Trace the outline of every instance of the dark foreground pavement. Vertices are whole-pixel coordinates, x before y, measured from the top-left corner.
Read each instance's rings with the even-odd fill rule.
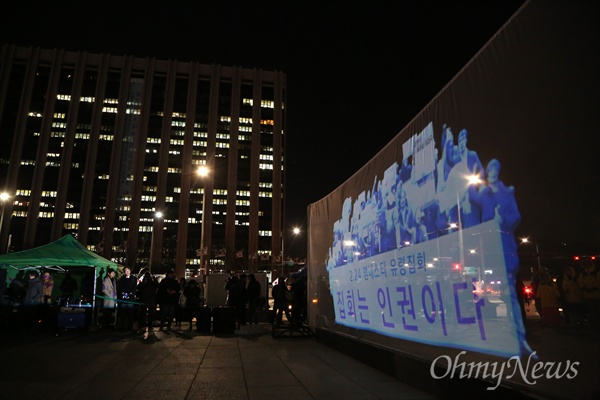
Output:
[[[35,399],[51,400],[58,399],[86,400],[91,399],[186,399],[233,400],[320,399],[324,400],[349,399],[389,399],[478,398],[585,399],[600,399],[600,333],[596,328],[575,326],[543,327],[534,319],[527,322],[529,344],[543,362],[578,362],[577,376],[572,379],[538,379],[535,384],[523,382],[518,374],[502,384],[511,388],[508,392],[487,391],[488,384],[478,386],[464,379],[459,386],[445,386],[440,382],[409,379],[407,384],[395,378],[390,370],[382,371],[336,350],[334,346],[323,344],[314,336],[272,337],[270,324],[260,324],[252,334],[210,335],[187,331],[155,332],[145,339],[142,333],[105,330],[0,330],[0,400]],[[399,358],[404,370],[411,369],[412,374],[429,375],[429,363],[412,364]],[[426,348],[422,351],[415,345],[413,354],[429,357],[440,349]],[[378,353],[371,347],[369,358],[377,361]]]
[[[257,334],[215,336],[186,331],[156,332],[147,339],[141,334],[117,331],[32,331],[24,332],[12,331],[0,333],[0,350],[2,366],[0,376],[0,398],[4,400],[61,399],[85,400],[144,399],[274,400],[319,399],[326,400],[345,399],[431,399],[436,397],[402,383],[388,375],[320,343],[313,337],[272,338],[270,324],[263,324]]]

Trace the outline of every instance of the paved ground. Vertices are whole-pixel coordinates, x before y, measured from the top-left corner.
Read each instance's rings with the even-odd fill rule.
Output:
[[[215,336],[186,331],[158,332],[148,337],[129,332],[110,331],[28,332],[1,332],[1,350],[2,367],[0,377],[0,396],[3,400],[62,399],[84,400],[93,399],[216,399],[285,400],[318,399],[326,400],[345,399],[434,399],[431,395],[402,383],[386,374],[355,360],[316,341],[314,337],[272,338],[269,324],[260,325],[260,333],[246,336],[236,335]]]
[[[323,399],[434,399],[429,388],[415,388],[317,341],[314,336],[273,338],[270,324],[260,324],[255,331],[243,334],[211,335],[185,331],[155,332],[147,336],[133,332],[105,330],[28,330],[0,329],[0,400],[60,399],[86,400],[91,399],[224,399],[228,400]],[[511,379],[512,383],[518,384],[534,399],[600,399],[600,333],[597,328],[576,326],[544,327],[533,314],[527,319],[528,341],[543,362],[579,362],[575,379],[538,379],[535,385],[522,383],[517,375]],[[493,393],[480,388],[476,393],[468,388],[460,393],[444,393],[437,398],[489,398]]]

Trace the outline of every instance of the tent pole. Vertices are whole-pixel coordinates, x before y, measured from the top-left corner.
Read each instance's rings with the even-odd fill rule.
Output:
[[[94,328],[97,324],[97,313],[95,305],[96,301],[96,297],[95,296],[96,292],[97,274],[97,266],[94,266],[94,280],[92,298],[92,319],[91,323]]]

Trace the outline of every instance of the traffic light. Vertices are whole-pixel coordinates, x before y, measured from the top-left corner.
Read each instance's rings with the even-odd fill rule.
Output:
[[[453,265],[453,269],[458,270],[460,270],[460,264],[458,263],[454,264]]]

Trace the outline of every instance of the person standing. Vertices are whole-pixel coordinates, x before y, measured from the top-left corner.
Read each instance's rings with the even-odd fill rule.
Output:
[[[246,325],[246,315],[247,311],[246,307],[247,299],[247,292],[246,288],[247,274],[241,274],[239,278],[236,286],[236,290],[238,294],[235,298],[234,305],[235,313],[237,324],[238,329]]]
[[[233,313],[233,318],[235,319],[237,328],[238,329],[245,324],[245,317],[246,309],[245,305],[246,301],[246,276],[244,273],[238,277],[233,274],[226,281],[225,289],[228,291],[227,304]]]
[[[147,326],[147,334],[153,331],[153,323],[156,318],[157,296],[158,284],[150,272],[146,271],[137,287],[137,296],[140,302],[144,304],[141,308],[140,317],[140,326]]]
[[[28,274],[29,280],[27,283],[27,288],[22,309],[23,311],[23,324],[28,327],[33,327],[38,319],[39,318],[40,308],[43,303],[43,288],[42,281],[37,271],[31,270]]]
[[[560,324],[560,315],[558,309],[560,302],[560,294],[558,286],[551,278],[549,272],[544,270],[540,274],[540,283],[538,287],[536,302],[540,301],[540,307],[542,311],[541,316],[541,321],[543,325],[550,326],[556,326]]]
[[[196,318],[196,330],[199,330],[200,320],[199,310],[201,301],[200,297],[201,291],[197,281],[194,279],[190,279],[187,284],[183,289],[184,294],[186,299],[186,304],[183,310],[185,312],[186,318],[189,323],[189,328],[187,329],[191,332],[193,324],[193,319]]]
[[[38,305],[42,303],[44,294],[43,287],[41,279],[36,271],[33,270],[28,273],[29,280],[27,283],[27,288],[25,297],[24,304],[29,305]]]
[[[586,259],[582,261],[583,272],[580,278],[580,282],[583,292],[584,302],[589,322],[593,325],[597,325],[600,324],[600,274],[593,261],[589,259]]]
[[[295,328],[302,326],[306,323],[306,313],[307,291],[307,283],[306,276],[296,276],[291,285],[290,284],[292,310],[291,315],[292,313],[293,323]]]
[[[255,275],[252,272],[249,276],[249,280],[248,285],[246,291],[248,302],[249,324],[258,324],[258,311],[259,303],[261,295],[261,285],[256,279]]]
[[[78,287],[77,281],[74,279],[69,271],[67,271],[65,276],[60,286],[62,301],[66,303],[70,302],[73,297],[75,291]]]
[[[42,280],[43,294],[44,294],[43,299],[43,303],[46,304],[51,304],[52,300],[51,301],[53,291],[54,283],[54,281],[52,276],[49,271],[45,271],[42,276]]]
[[[564,274],[561,286],[561,291],[563,296],[565,312],[564,312],[566,323],[571,324],[580,324],[584,318],[584,298],[583,291],[580,285],[580,273],[572,266],[567,266],[564,271]]]
[[[102,282],[102,295],[104,296],[103,303],[103,321],[102,325],[106,326],[113,325],[114,327],[115,319],[115,311],[117,295],[117,291],[115,279],[116,271],[110,267],[107,271],[106,275]]]
[[[133,327],[134,306],[137,284],[137,278],[131,274],[131,268],[126,266],[123,271],[124,273],[118,281],[117,284],[117,288],[118,298],[120,301],[118,305],[119,311],[119,328],[125,330],[131,330]]]
[[[276,327],[283,323],[282,322],[284,312],[289,323],[291,322],[291,318],[288,307],[289,306],[288,293],[289,291],[286,284],[285,280],[282,276],[277,279],[277,284],[274,285],[272,291],[272,296],[274,300],[273,314],[273,322]]]
[[[179,280],[179,295],[178,300],[175,311],[175,319],[177,327],[181,327],[182,321],[185,321],[187,317],[186,309],[187,299],[184,293],[186,286],[186,280],[183,276]]]
[[[179,297],[179,284],[175,278],[175,274],[173,270],[169,270],[165,278],[159,283],[158,292],[158,297],[161,313],[160,329],[162,332],[165,326],[170,331]]]

